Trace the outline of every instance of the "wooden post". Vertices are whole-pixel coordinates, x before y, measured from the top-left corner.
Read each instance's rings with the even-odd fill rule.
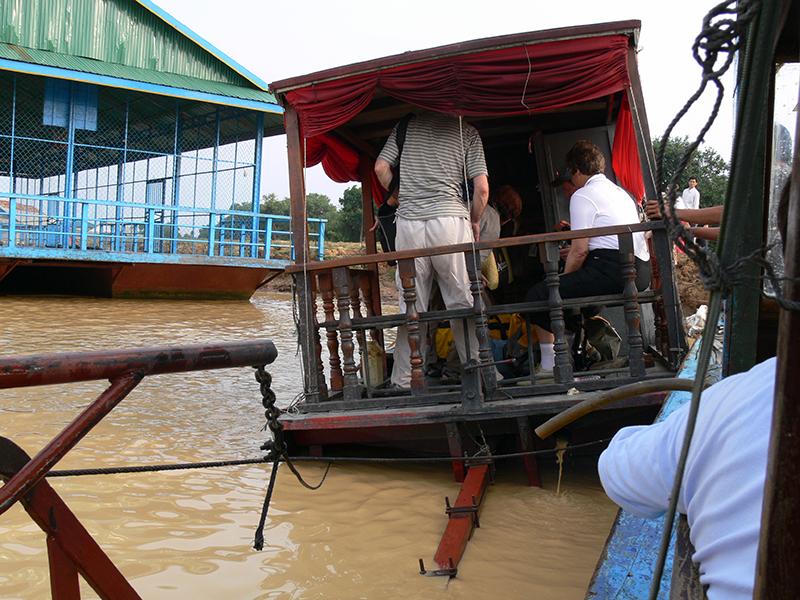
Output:
[[[294,251],[295,263],[300,264],[308,262],[309,254],[308,225],[306,217],[305,194],[305,186],[303,173],[304,163],[303,143],[298,115],[291,106],[287,106],[284,115],[286,129],[292,223],[292,240]],[[320,392],[317,384],[318,372],[316,348],[309,330],[313,322],[312,316],[310,275],[300,275],[296,278],[297,284],[297,300],[301,323],[301,334],[300,339],[304,368],[304,390],[307,400],[318,401]]]
[[[661,289],[666,325],[668,333],[668,347],[669,353],[667,357],[673,366],[677,367],[688,348],[683,327],[683,317],[679,299],[677,292],[678,288],[673,267],[672,250],[672,244],[668,237],[666,228],[657,228],[652,231],[655,252],[659,267],[660,276],[662,284]]]
[[[343,355],[344,400],[356,400],[361,398],[361,389],[358,382],[357,371],[354,356],[355,345],[353,341],[353,334],[351,314],[350,291],[351,284],[349,271],[348,267],[340,267],[333,270],[334,289],[337,300],[342,351]]]
[[[635,281],[636,277],[634,247],[632,234],[618,234],[621,268],[624,285],[623,292],[625,316],[628,333],[628,340],[630,372],[632,377],[644,377],[646,373],[643,351],[643,343],[640,328],[640,319],[638,297],[638,292]]]
[[[555,337],[554,348],[555,352],[554,379],[555,383],[571,383],[573,379],[573,371],[569,355],[570,350],[565,337],[565,325],[563,316],[562,301],[560,294],[558,269],[559,263],[558,242],[546,242],[540,245],[540,254],[545,267],[547,286],[549,290],[548,302],[550,307],[550,317],[552,331]]]
[[[413,258],[399,259],[397,267],[403,290],[403,296],[406,306],[406,323],[410,353],[411,371],[412,375],[411,384],[412,395],[424,394],[426,389],[423,371],[424,359],[422,355],[422,341],[420,331],[419,314],[416,308],[416,302],[417,296],[415,282],[415,262]]]
[[[330,378],[330,386],[332,390],[339,391],[343,389],[344,382],[339,353],[339,346],[337,329],[334,325],[326,327],[327,337],[327,345],[329,352]],[[326,323],[331,323],[337,321],[334,310],[335,306],[334,301],[333,280],[331,274],[326,272],[319,275],[319,282],[323,303],[323,309]]]
[[[486,314],[483,309],[482,284],[478,276],[480,271],[478,263],[479,257],[477,252],[469,250],[464,253],[465,260],[470,281],[470,287],[473,299],[473,310],[477,340],[479,347],[479,357],[480,363],[486,363],[493,362],[490,340],[488,321]],[[492,391],[497,389],[496,370],[494,366],[480,369],[481,376],[479,380],[483,382],[483,386],[486,391]],[[469,327],[464,326],[464,336],[469,337]],[[481,390],[476,390],[479,395]]]
[[[328,392],[323,365],[319,323],[317,316],[317,288],[316,283],[317,279],[314,275],[310,275],[310,283],[312,296],[311,300],[313,329],[313,342],[315,349],[317,368],[317,382],[319,393],[318,400],[323,401],[328,399]]]

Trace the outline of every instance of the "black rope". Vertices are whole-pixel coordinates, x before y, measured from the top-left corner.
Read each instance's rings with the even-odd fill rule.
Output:
[[[279,463],[276,459],[273,463],[267,494],[266,494],[259,523],[254,538],[254,549],[260,552],[263,548],[264,540],[263,532],[271,499],[273,493],[279,465]]]
[[[162,471],[195,469],[258,464],[269,462],[266,456],[258,459],[248,459],[208,462],[202,462],[175,464],[155,465],[124,467],[117,467],[86,469],[60,470],[54,470],[47,473],[46,477],[57,477],[118,474],[129,473],[155,472]]]
[[[260,464],[275,462],[269,455],[261,458],[223,461],[127,467],[117,467],[65,470],[54,470],[47,473],[46,477],[57,477],[103,475],[181,470]],[[460,457],[434,456],[420,457],[324,457],[282,456],[277,462],[295,463],[302,462],[325,462],[330,463],[320,483],[313,487],[302,481],[303,486],[313,490],[319,489],[328,473],[331,463],[415,463],[468,462],[477,458],[468,456]],[[569,452],[602,444],[609,443],[610,437],[564,448],[558,448],[494,455],[489,456],[493,460],[500,460],[530,456],[541,456],[564,451]],[[290,466],[292,471],[299,475],[294,467]]]

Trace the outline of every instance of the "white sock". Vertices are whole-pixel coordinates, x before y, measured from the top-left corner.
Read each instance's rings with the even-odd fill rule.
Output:
[[[539,342],[541,354],[541,368],[544,370],[553,370],[555,356],[553,343],[547,343]]]

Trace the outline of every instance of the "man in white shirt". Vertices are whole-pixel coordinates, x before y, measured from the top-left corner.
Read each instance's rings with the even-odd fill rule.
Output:
[[[696,189],[697,183],[697,179],[692,176],[689,179],[687,188],[683,192],[681,198],[683,204],[683,208],[694,210],[697,210],[700,206],[700,192]]]

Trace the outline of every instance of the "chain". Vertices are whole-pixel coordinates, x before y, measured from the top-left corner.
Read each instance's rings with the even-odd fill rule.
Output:
[[[264,458],[264,462],[272,462],[272,467],[269,484],[262,509],[261,517],[254,537],[254,548],[259,551],[263,549],[264,539],[263,532],[271,499],[274,489],[278,468],[281,461],[285,462],[291,471],[302,485],[308,489],[313,490],[319,489],[324,482],[330,469],[330,462],[319,484],[312,486],[305,482],[291,461],[287,453],[287,447],[284,440],[284,427],[280,420],[281,411],[276,405],[276,395],[271,388],[272,377],[266,370],[264,365],[255,366],[255,377],[259,384],[268,427],[273,437],[259,448],[269,452]]]
[[[263,364],[256,367],[255,378],[259,383],[262,396],[262,403],[265,409],[265,417],[267,422],[267,426],[272,434],[272,439],[264,443],[260,449],[270,452],[265,458],[265,462],[272,462],[277,461],[280,457],[286,453],[286,446],[284,440],[284,434],[283,425],[279,419],[281,412],[279,408],[275,405],[276,401],[276,396],[273,390],[271,389],[272,377]]]

